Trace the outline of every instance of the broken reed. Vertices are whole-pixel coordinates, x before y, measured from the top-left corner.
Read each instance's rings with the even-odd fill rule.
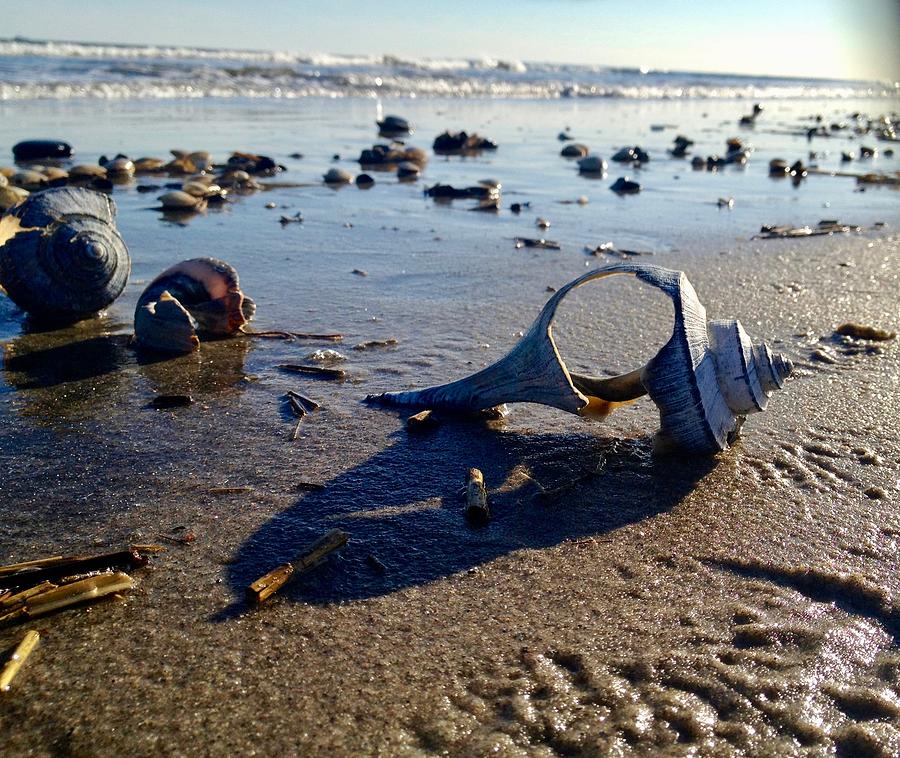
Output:
[[[285,585],[294,574],[308,571],[322,563],[331,553],[344,546],[348,540],[348,534],[336,528],[327,533],[305,547],[295,559],[278,567],[255,581],[246,589],[247,600],[255,605],[263,602]]]

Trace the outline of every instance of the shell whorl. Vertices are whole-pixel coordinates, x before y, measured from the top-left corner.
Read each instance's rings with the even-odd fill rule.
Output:
[[[3,222],[18,225],[16,231],[0,249],[0,283],[17,305],[37,317],[64,320],[77,320],[94,314],[111,304],[124,290],[130,271],[130,259],[126,245],[115,227],[115,204],[106,195],[82,188],[64,187],[32,194],[23,204],[10,210]]]

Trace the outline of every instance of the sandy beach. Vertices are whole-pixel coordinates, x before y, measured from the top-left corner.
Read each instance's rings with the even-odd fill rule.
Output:
[[[769,159],[804,159],[837,170],[842,143],[776,133],[819,107],[830,117],[857,103],[788,101],[770,104],[771,130],[737,132],[747,101],[637,102],[400,101],[389,105],[418,125],[409,142],[424,148],[448,125],[497,138],[499,150],[466,159],[431,156],[421,181],[409,185],[378,174],[372,191],[326,188],[319,179],[333,165],[359,172],[354,158],[377,139],[370,100],[294,103],[1,102],[0,155],[19,139],[56,131],[79,146],[79,159],[95,161],[101,153],[157,154],[178,147],[269,152],[289,168],[277,180],[302,185],[266,190],[175,224],[150,209],[154,200],[128,183],[112,191],[134,267],[126,292],[99,318],[41,331],[4,297],[0,302],[0,507],[0,563],[163,544],[124,597],[0,629],[0,648],[7,651],[27,629],[39,629],[43,641],[0,704],[0,732],[6,755],[313,755],[895,755],[900,751],[900,422],[900,357],[897,340],[878,343],[835,338],[836,325],[850,320],[897,331],[900,264],[898,193],[887,186],[857,192],[853,179],[811,175],[797,188],[768,178]],[[406,413],[365,405],[366,394],[421,387],[461,377],[500,358],[531,324],[552,289],[613,258],[584,252],[606,241],[648,254],[639,261],[685,271],[711,318],[733,318],[795,363],[795,373],[765,411],[748,419],[740,443],[716,456],[655,456],[658,409],[645,397],[599,423],[538,405],[515,405],[501,421],[447,420],[418,434],[405,427]],[[162,361],[130,346],[134,303],[149,281],[172,262],[207,254],[232,262],[258,307],[254,329],[342,333],[342,343],[234,338],[202,344],[199,352]],[[634,281],[588,285],[564,302],[555,334],[570,369],[619,373],[640,367],[672,332],[671,305]],[[557,133],[567,127],[603,155],[637,142],[651,149],[640,195],[622,198],[606,189],[622,170],[592,182],[559,156]],[[334,527],[349,533],[348,546],[257,608],[246,605],[246,586]],[[664,153],[677,131],[650,126],[677,123],[705,157],[738,133],[755,147],[746,167],[698,172]],[[465,185],[490,177],[503,183],[503,206],[497,214],[470,213],[470,203],[436,204],[421,191],[439,181]],[[860,225],[860,232],[801,239],[753,239],[762,224],[815,224],[824,217]],[[458,494],[470,466],[483,470],[493,516],[484,528],[467,524]],[[285,373],[277,365],[301,362],[316,349],[338,349],[348,379],[334,383]],[[290,441],[295,421],[282,398],[292,388],[321,404]],[[191,406],[158,412],[148,403],[165,393],[191,394]],[[559,240],[562,250],[516,249],[514,236]],[[298,212],[303,224],[280,225],[278,215]],[[719,197],[734,197],[733,209],[715,207]],[[882,152],[875,168],[897,170]],[[532,204],[517,216],[512,202]]]

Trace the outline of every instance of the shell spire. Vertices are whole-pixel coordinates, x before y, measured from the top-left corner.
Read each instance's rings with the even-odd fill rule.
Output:
[[[583,416],[602,418],[619,405],[648,393],[661,412],[658,442],[693,452],[709,453],[725,449],[736,436],[747,413],[763,410],[773,389],[781,387],[793,368],[789,359],[773,354],[764,343],[754,347],[738,321],[713,321],[707,326],[706,311],[684,273],[651,265],[619,264],[596,269],[568,283],[551,297],[526,335],[503,359],[467,378],[421,390],[368,396],[367,401],[383,405],[471,412],[511,402],[537,402]],[[601,378],[570,373],[559,353],[552,336],[552,323],[560,302],[571,290],[590,281],[621,274],[631,275],[665,293],[672,300],[675,312],[673,332],[669,340],[645,366],[617,377]]]
[[[50,189],[30,195],[24,203],[9,210],[0,220],[0,284],[19,307],[38,318],[59,321],[74,321],[91,316],[111,304],[124,290],[130,271],[130,259],[126,245],[115,227],[115,203],[102,193],[75,187]]]

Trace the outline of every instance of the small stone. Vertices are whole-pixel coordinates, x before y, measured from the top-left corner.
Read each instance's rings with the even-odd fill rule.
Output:
[[[887,498],[887,492],[882,488],[877,486],[873,486],[866,489],[864,493],[868,498],[881,500]]]

